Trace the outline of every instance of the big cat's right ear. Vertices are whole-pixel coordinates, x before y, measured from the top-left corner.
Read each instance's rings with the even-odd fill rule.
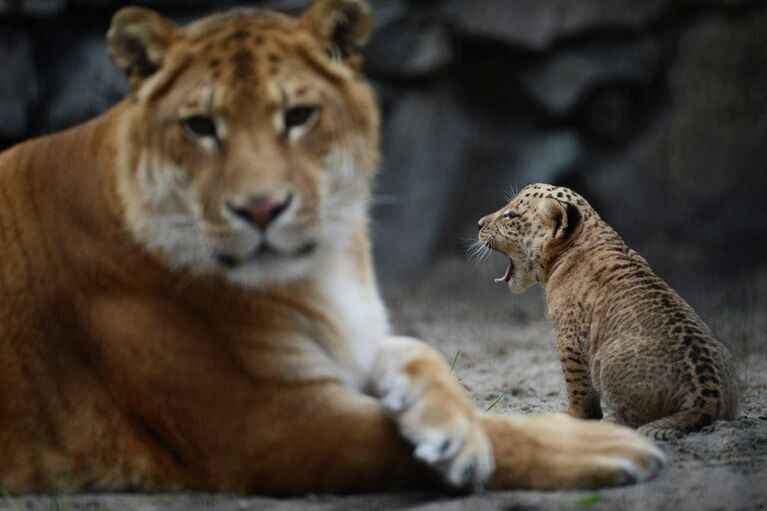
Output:
[[[107,42],[110,53],[115,64],[126,72],[130,83],[131,90],[135,92],[143,81],[159,69],[168,50],[179,35],[179,29],[172,21],[168,20],[152,10],[140,7],[126,7],[121,9],[113,16],[110,28],[107,34]]]
[[[350,57],[356,55],[369,41],[372,31],[372,16],[368,4],[363,0],[315,0],[301,17],[302,24],[318,37],[331,45],[332,51],[337,51],[342,59],[346,60]]]

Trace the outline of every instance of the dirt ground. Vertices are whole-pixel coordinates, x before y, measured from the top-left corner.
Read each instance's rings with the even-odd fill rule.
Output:
[[[276,499],[209,494],[151,495],[94,495],[14,498],[0,497],[0,510],[177,511],[400,509],[437,510],[611,510],[742,510],[767,509],[767,269],[738,279],[723,278],[719,283],[700,278],[693,272],[670,282],[688,299],[731,350],[737,361],[742,393],[740,415],[734,422],[718,422],[703,432],[662,444],[671,461],[658,477],[644,484],[594,491],[511,491],[452,497],[437,493],[399,493],[353,496],[312,496],[296,499]],[[382,285],[397,333],[417,336],[436,346],[450,362],[455,360],[454,374],[464,384],[479,407],[503,414],[523,414],[566,410],[564,384],[556,354],[556,341],[545,313],[541,290],[531,290],[520,296],[511,296],[503,286],[493,284],[492,277],[504,270],[502,261],[495,259],[475,267],[461,259],[440,263],[415,284],[402,282]]]

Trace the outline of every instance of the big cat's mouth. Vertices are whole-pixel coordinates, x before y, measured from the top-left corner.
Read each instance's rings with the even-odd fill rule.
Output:
[[[511,278],[513,277],[514,271],[514,266],[513,262],[509,257],[508,266],[504,275],[494,280],[497,283],[506,283],[510,282]]]
[[[281,252],[268,243],[263,243],[252,252],[243,258],[238,258],[233,255],[221,252],[214,252],[213,257],[220,265],[230,269],[252,262],[261,262],[263,263],[283,259],[295,259],[307,256],[313,253],[317,246],[316,242],[308,242],[292,252]]]

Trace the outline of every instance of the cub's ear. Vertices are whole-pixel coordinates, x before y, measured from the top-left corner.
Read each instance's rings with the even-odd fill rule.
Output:
[[[149,9],[138,7],[126,7],[121,9],[113,16],[110,28],[107,34],[107,44],[112,57],[117,66],[124,70],[129,78],[131,89],[135,92],[143,80],[159,69],[168,50],[178,36],[180,31],[175,24]]]
[[[315,0],[301,18],[303,25],[320,39],[328,41],[331,45],[330,52],[340,52],[340,56],[344,59],[359,52],[369,41],[372,30],[372,18],[370,8],[364,0]]]
[[[582,217],[580,212],[577,207],[570,203],[562,202],[553,198],[545,198],[538,207],[538,211],[542,218],[552,226],[553,230],[553,236],[555,240],[562,241],[569,239],[573,234],[581,222]]]

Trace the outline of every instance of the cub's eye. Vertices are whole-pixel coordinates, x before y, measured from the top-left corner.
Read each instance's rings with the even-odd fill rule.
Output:
[[[504,218],[510,220],[519,216],[519,214],[512,212],[510,212],[503,215]]]
[[[298,106],[289,109],[284,112],[284,121],[285,131],[288,132],[293,128],[299,127],[304,125],[311,121],[315,117],[317,110],[315,107],[307,106]]]
[[[213,121],[208,117],[197,115],[188,117],[181,120],[181,123],[186,131],[190,134],[197,137],[205,137],[216,138],[217,134],[216,127]]]

